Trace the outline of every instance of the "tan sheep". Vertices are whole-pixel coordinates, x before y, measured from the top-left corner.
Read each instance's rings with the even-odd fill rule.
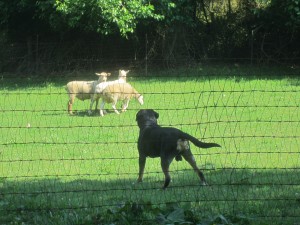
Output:
[[[92,112],[92,108],[94,101],[97,101],[97,103],[102,96],[102,93],[105,88],[110,85],[118,83],[126,83],[127,74],[129,71],[129,70],[127,71],[123,70],[119,70],[119,75],[117,80],[111,81],[102,82],[97,84],[94,90],[94,93],[91,98],[90,108],[88,112],[90,115]]]
[[[122,112],[125,112],[128,106],[128,104],[131,98],[135,98],[142,106],[144,102],[143,100],[143,96],[136,91],[129,83],[116,83],[118,84],[113,84],[108,86],[103,90],[102,95],[102,102],[100,105],[100,116],[104,116],[103,110],[104,108],[105,103],[112,103],[112,108],[114,109],[115,113],[119,114],[118,110],[116,109],[116,105],[119,99],[123,101],[122,110]]]
[[[68,106],[68,112],[69,114],[73,114],[72,110],[72,106],[74,102],[75,98],[75,97],[83,101],[87,99],[91,99],[93,96],[95,91],[96,85],[107,80],[107,77],[110,76],[110,73],[103,72],[101,73],[96,73],[96,75],[100,78],[96,81],[72,81],[67,84],[65,89],[68,93],[69,97]],[[96,108],[97,110],[98,103],[98,99],[96,102]]]

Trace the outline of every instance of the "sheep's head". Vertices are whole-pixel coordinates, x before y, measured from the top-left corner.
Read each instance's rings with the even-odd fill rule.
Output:
[[[111,75],[111,73],[102,72],[100,73],[95,73],[98,77],[99,75],[99,79],[97,79],[101,82],[103,82],[107,81],[107,77]]]
[[[137,99],[140,104],[143,105],[144,103],[143,96],[141,94]]]
[[[127,74],[129,71],[130,70],[127,71],[123,70],[119,70],[119,78],[124,77],[122,78],[126,78]]]

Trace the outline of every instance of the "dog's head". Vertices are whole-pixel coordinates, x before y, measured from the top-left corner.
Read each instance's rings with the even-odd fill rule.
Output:
[[[147,126],[157,126],[157,120],[159,116],[159,114],[152,109],[141,109],[136,115],[136,120],[139,127],[141,129]]]

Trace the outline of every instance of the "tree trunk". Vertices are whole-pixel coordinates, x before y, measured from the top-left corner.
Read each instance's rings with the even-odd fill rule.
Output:
[[[33,53],[32,48],[32,38],[31,36],[27,36],[27,57],[26,55],[27,63],[27,69],[26,67],[27,72],[31,72],[32,66]]]

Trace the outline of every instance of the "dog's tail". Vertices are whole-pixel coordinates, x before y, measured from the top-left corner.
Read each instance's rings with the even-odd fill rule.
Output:
[[[186,139],[190,141],[196,146],[200,148],[207,148],[216,147],[220,147],[222,146],[216,143],[207,143],[199,141],[199,140],[192,136],[186,133],[182,133],[182,137],[180,138]]]

